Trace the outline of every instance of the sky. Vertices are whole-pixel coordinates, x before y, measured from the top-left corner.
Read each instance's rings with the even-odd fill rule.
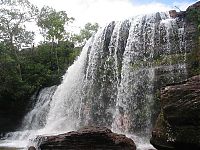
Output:
[[[177,8],[174,6],[176,6],[182,10],[186,10],[187,7],[192,4],[198,1],[194,0],[173,0],[175,1],[169,0],[28,0],[32,3],[36,5],[41,9],[44,5],[48,6],[47,5],[52,7],[59,11],[63,10],[66,11],[69,17],[74,17],[75,19],[74,23],[69,25],[67,26],[69,26],[68,30],[72,32],[78,33],[78,32],[87,22],[91,22],[92,23],[96,22],[100,24],[100,26],[103,26],[110,22],[114,20],[115,21],[121,20],[132,17],[139,14],[143,14],[161,11],[168,11]]]
[[[34,4],[35,4],[40,8],[45,5],[51,6],[56,9],[59,10],[65,10],[69,16],[69,17],[73,17],[76,19],[74,23],[74,26],[79,27],[81,27],[88,22],[96,22],[102,25],[114,20],[122,20],[122,19],[131,17],[135,15],[154,12],[171,10],[172,9],[176,9],[175,6],[179,7],[181,10],[185,10],[191,4],[196,2],[196,0],[143,0],[29,0]]]
[[[192,0],[184,0],[186,1],[182,0],[130,0],[134,3],[132,4],[136,3],[134,4],[144,4],[153,3],[151,2],[156,3],[162,3],[168,5],[172,5],[172,7],[174,3],[192,3],[196,1]]]

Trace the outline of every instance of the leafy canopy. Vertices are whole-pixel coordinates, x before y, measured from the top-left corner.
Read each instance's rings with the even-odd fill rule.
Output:
[[[81,29],[79,34],[77,34],[73,35],[72,40],[73,41],[77,43],[78,45],[83,46],[90,37],[95,33],[96,33],[99,27],[98,23],[93,23],[95,24],[90,23],[86,23],[83,29]]]
[[[26,46],[32,43],[34,37],[34,33],[26,30],[26,28],[25,23],[30,22],[34,20],[38,12],[38,11],[37,7],[32,4],[27,0],[1,0],[0,5],[0,40],[6,42],[10,44],[10,46],[20,48],[23,46]]]
[[[65,25],[74,20],[74,18],[70,18],[68,17],[66,12],[64,11],[58,11],[58,12],[54,9],[50,7],[46,6],[42,8],[38,17],[37,24],[42,30],[41,31],[42,35],[48,39],[46,40],[52,40],[52,41],[64,39],[63,38],[66,32],[65,29]]]

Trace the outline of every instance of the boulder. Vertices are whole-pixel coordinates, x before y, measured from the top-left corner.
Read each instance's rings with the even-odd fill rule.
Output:
[[[110,129],[103,127],[86,127],[76,131],[74,131],[54,136],[39,136],[36,141],[40,141],[38,147],[42,150],[48,150],[52,149],[57,150],[61,149],[80,150],[78,149],[85,150],[132,150],[136,150],[136,147],[133,141],[129,138],[128,138],[124,135],[113,133]]]
[[[169,86],[165,87],[161,92],[161,112],[157,120],[154,128],[152,133],[151,144],[159,150],[186,150],[190,149],[195,150],[200,149],[200,75],[188,79],[183,82]]]

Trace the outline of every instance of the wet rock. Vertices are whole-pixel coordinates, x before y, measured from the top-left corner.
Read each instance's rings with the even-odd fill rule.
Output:
[[[180,19],[185,19],[186,15],[186,11],[179,11],[181,12],[177,12],[177,17]]]
[[[40,141],[39,149],[44,150],[48,150],[52,149],[57,150],[62,149],[79,150],[77,149],[86,150],[90,150],[88,149],[95,150],[136,150],[136,147],[133,141],[124,135],[113,133],[110,129],[103,127],[86,127],[84,128],[79,130],[66,133],[54,136],[41,136],[36,139]]]
[[[200,75],[188,79],[181,83],[172,85],[167,87],[161,91],[161,112],[158,118],[154,129],[152,133],[151,143],[159,150],[164,150],[162,149],[171,150],[186,150],[190,149],[195,150],[200,149],[200,92]]]
[[[171,10],[169,11],[170,17],[175,18],[177,17],[177,13],[176,10]]]
[[[170,9],[169,14],[171,18],[175,18],[184,19],[186,15],[186,11],[182,11],[178,12],[175,10],[171,10]]]
[[[36,148],[32,146],[31,146],[27,149],[30,150],[36,150]]]

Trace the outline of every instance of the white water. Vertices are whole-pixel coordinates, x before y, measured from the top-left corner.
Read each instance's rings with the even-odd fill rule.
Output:
[[[170,81],[175,82],[177,75],[183,78],[187,75],[184,63],[177,60],[176,65],[173,64],[171,55],[185,54],[184,43],[184,31],[183,27],[179,27],[175,19],[170,19],[168,15],[164,13],[157,13],[152,15],[138,16],[132,19],[119,22],[113,22],[100,30],[86,44],[77,60],[69,68],[63,78],[62,84],[58,86],[55,93],[49,89],[41,91],[41,95],[33,110],[28,113],[25,118],[20,131],[12,133],[8,133],[5,141],[0,146],[21,147],[26,147],[31,143],[30,139],[34,139],[37,135],[46,134],[57,134],[74,130],[87,125],[93,125],[106,126],[116,132],[125,134],[132,138],[136,143],[139,149],[144,150],[152,147],[147,142],[152,126],[152,118],[154,101],[154,97],[156,70],[160,68],[167,70],[170,74]],[[159,64],[155,65],[155,57],[161,57],[168,60],[166,64]]]
[[[45,126],[46,122],[46,118],[49,111],[50,104],[52,99],[52,97],[57,87],[56,86],[52,86],[52,87],[42,89],[38,96],[37,97],[37,101],[34,107],[31,111],[27,113],[23,120],[21,127],[18,132],[11,132],[5,135],[7,136],[3,137],[6,139],[3,143],[3,141],[0,141],[0,146],[4,147],[14,147],[23,148],[27,147],[27,145],[29,141],[29,139],[31,139],[38,135],[38,134],[43,127]]]

